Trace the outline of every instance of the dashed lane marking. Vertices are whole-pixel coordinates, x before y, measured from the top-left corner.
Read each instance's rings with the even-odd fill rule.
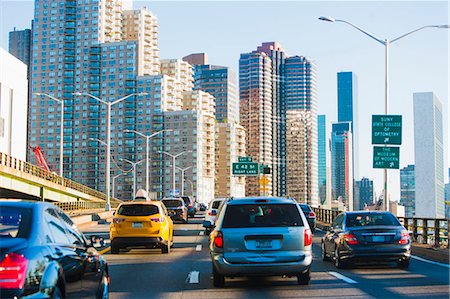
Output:
[[[342,280],[348,283],[352,284],[356,284],[357,282],[337,272],[331,271],[327,272],[337,278]]]
[[[202,236],[206,233],[204,231],[200,231],[199,234],[201,236]]]
[[[191,284],[198,284],[199,282],[199,271],[191,271],[188,275],[187,279],[185,280]]]
[[[200,244],[199,243],[196,247],[196,251],[201,251],[202,249],[202,245]]]

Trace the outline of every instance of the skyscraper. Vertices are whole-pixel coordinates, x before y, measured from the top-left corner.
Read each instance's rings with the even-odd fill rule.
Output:
[[[327,197],[327,152],[328,154],[327,147],[328,141],[327,136],[326,115],[318,115],[318,185],[320,204],[323,205],[326,203]]]
[[[444,164],[443,131],[443,123],[442,104],[433,92],[413,93],[414,111],[414,134],[415,156],[415,212],[416,217],[431,218],[443,218],[445,215],[444,198]]]
[[[401,195],[400,204],[405,207],[405,217],[414,217],[415,215],[415,169],[414,165],[408,165],[400,170],[400,197]]]
[[[14,27],[14,31],[9,32],[9,52],[28,66],[30,65],[31,38],[31,29],[17,30]]]
[[[354,209],[353,202],[353,183],[352,160],[352,141],[351,122],[340,122],[332,124],[331,152],[332,154],[331,160],[332,164],[331,170],[332,174],[332,199],[335,200],[341,199],[347,210],[351,211]]]
[[[357,181],[358,191],[359,195],[358,198],[358,202],[355,202],[354,207],[355,210],[362,210],[366,207],[372,205],[374,201],[373,182],[373,181],[368,178],[363,177],[360,181]]]

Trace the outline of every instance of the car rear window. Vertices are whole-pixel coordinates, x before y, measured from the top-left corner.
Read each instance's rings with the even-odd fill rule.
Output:
[[[222,201],[213,201],[212,204],[211,208],[214,209],[218,209]]]
[[[235,204],[227,206],[225,213],[222,228],[235,228],[258,227],[280,227],[303,226],[303,223],[299,212],[295,204],[250,204],[236,205]]]
[[[153,205],[144,205],[134,204],[132,205],[123,205],[119,207],[118,211],[118,215],[127,216],[147,216],[157,214],[159,214],[159,210],[157,206]]]
[[[378,225],[387,226],[399,226],[401,225],[397,218],[393,215],[389,213],[353,213],[347,215],[346,222],[347,227],[370,226],[380,226]]]
[[[164,203],[167,208],[175,208],[183,205],[183,201],[181,200],[163,200],[162,202]]]
[[[12,207],[8,207],[2,206],[0,209],[0,238],[27,238],[30,230],[31,216],[31,209],[25,208]]]
[[[310,207],[308,206],[310,205],[304,204],[299,204],[299,205],[304,213],[308,213],[312,211]]]

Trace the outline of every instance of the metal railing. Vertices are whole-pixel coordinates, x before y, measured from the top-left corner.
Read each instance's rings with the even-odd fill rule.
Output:
[[[428,244],[437,247],[444,247],[449,248],[448,235],[449,219],[439,219],[417,218],[398,217],[403,226],[408,230],[412,232],[412,236],[413,242],[416,242],[420,244]],[[313,208],[314,212],[315,212],[317,221],[328,227],[342,211],[331,210],[319,208]]]
[[[77,211],[88,210],[92,210],[105,209],[106,202],[94,202],[80,201],[78,202],[62,202],[52,203],[55,205],[59,207],[63,210],[67,212]],[[114,209],[119,205],[119,202],[111,202],[111,208]]]
[[[0,152],[0,164],[14,169],[54,183],[95,197],[106,201],[106,194],[81,184],[60,176],[54,173],[41,168],[28,162],[23,161]],[[111,197],[111,204],[121,202],[120,200]]]

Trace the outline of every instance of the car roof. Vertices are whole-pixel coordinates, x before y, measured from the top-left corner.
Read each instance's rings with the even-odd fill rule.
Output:
[[[46,206],[49,207],[57,207],[51,203],[47,202],[37,201],[28,200],[14,199],[0,199],[0,205],[6,207],[6,206],[11,207],[32,208],[37,208]]]
[[[295,200],[289,198],[279,197],[245,197],[243,198],[233,198],[228,200],[228,204],[230,205],[239,204],[248,204],[263,203],[264,200],[264,203],[275,204],[285,204],[290,203],[288,204],[296,203]]]
[[[131,201],[123,202],[118,206],[129,205],[140,205],[144,204],[153,205],[160,205],[162,204],[158,201],[152,200],[148,200],[150,201]]]
[[[347,214],[392,214],[391,212],[387,211],[372,210],[366,211],[367,210],[363,210],[359,211],[347,211],[342,213]]]

